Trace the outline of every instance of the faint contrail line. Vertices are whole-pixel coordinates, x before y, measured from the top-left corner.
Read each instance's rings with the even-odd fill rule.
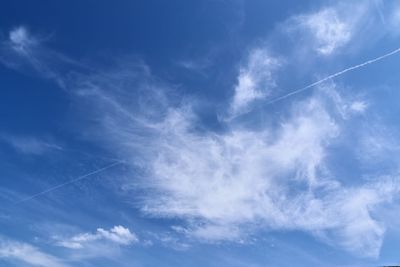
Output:
[[[91,172],[71,180],[61,184],[55,186],[43,191],[36,194],[32,195],[17,202],[14,204],[19,204],[33,199],[39,196],[43,195],[60,188],[67,185],[71,184],[89,177],[93,175],[104,171],[117,165],[122,164],[122,162],[120,161],[118,161],[104,167]]]
[[[285,95],[276,98],[266,103],[266,105],[272,104],[304,91],[322,83],[326,81],[351,71],[365,66],[376,62],[393,55],[400,52],[400,48],[398,48],[388,53],[360,64],[347,68],[334,74],[328,76],[320,80],[306,86],[300,89],[295,90]]]

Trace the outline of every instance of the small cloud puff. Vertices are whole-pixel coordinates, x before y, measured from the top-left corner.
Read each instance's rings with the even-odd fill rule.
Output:
[[[296,15],[287,20],[284,25],[285,29],[295,41],[295,49],[303,52],[307,51],[306,55],[309,57],[311,52],[315,52],[321,56],[328,56],[337,54],[345,48],[349,51],[354,51],[354,48],[364,46],[365,42],[372,42],[383,36],[387,25],[382,24],[382,21],[377,14],[375,5],[368,1],[357,3],[350,1],[338,1],[333,4],[328,6],[323,6],[314,12]]]
[[[350,109],[353,111],[358,113],[362,113],[368,108],[368,104],[366,102],[360,101],[356,101],[352,103],[351,102]]]
[[[30,48],[29,47],[37,44],[38,40],[33,36],[32,36],[26,28],[22,26],[18,26],[20,27],[15,28],[9,32],[9,39],[10,43],[15,50],[19,52],[26,52],[26,50]]]
[[[132,233],[129,229],[119,225],[120,226],[115,226],[109,230],[106,230],[102,228],[98,228],[95,233],[83,233],[64,239],[57,241],[57,245],[60,246],[72,249],[79,249],[84,248],[85,245],[93,243],[97,241],[108,241],[115,244],[120,245],[129,245],[138,242],[139,240],[135,233]]]
[[[275,86],[275,82],[272,76],[273,72],[277,70],[282,64],[282,60],[272,56],[266,49],[255,49],[251,51],[246,64],[240,68],[237,85],[235,86],[233,99],[231,105],[231,112],[233,115],[237,115],[247,110],[252,102],[258,99],[261,99],[270,93],[267,91]]]
[[[351,27],[346,21],[340,18],[336,10],[332,8],[327,8],[310,15],[303,16],[299,17],[302,25],[312,34],[314,39],[316,43],[316,49],[320,54],[325,55],[329,55],[333,53],[337,49],[343,46],[350,40],[352,36]]]
[[[0,63],[4,64],[8,68],[16,70],[29,75],[36,75],[55,81],[60,87],[65,89],[66,83],[68,82],[67,76],[68,70],[73,66],[75,69],[86,68],[86,67],[64,55],[55,51],[46,45],[46,41],[50,38],[49,37],[31,33],[25,26],[19,26],[9,30],[8,38],[0,39]]]

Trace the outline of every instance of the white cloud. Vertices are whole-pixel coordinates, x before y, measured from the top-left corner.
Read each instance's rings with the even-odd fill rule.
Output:
[[[355,102],[351,103],[350,108],[352,111],[359,113],[363,113],[367,109],[368,105],[366,102],[362,101],[353,101]]]
[[[41,251],[37,248],[28,244],[12,241],[2,239],[0,242],[0,258],[11,260],[17,260],[23,262],[32,266],[49,267],[66,267],[69,265],[64,264],[61,260],[51,255],[45,253]]]
[[[315,52],[322,56],[326,56],[335,55],[339,53],[359,52],[365,45],[365,43],[371,44],[380,38],[385,35],[387,25],[381,20],[383,15],[381,11],[377,12],[377,5],[372,1],[337,1],[333,4],[328,6],[322,6],[320,9],[313,12],[293,16],[284,23],[284,28],[295,41],[294,45],[294,49],[305,53],[309,57],[311,52]]]
[[[316,13],[308,15],[298,17],[303,27],[309,30],[313,36],[316,43],[315,47],[318,52],[323,55],[328,55],[333,53],[337,49],[342,47],[349,42],[352,36],[352,26],[347,21],[342,19],[339,15],[336,9],[332,8],[327,8],[321,10]]]
[[[34,46],[38,44],[39,42],[36,38],[29,33],[26,27],[20,26],[15,28],[9,32],[9,40],[11,45],[13,49],[20,53],[29,53],[29,50]]]
[[[85,245],[90,245],[97,241],[107,241],[119,245],[129,245],[135,243],[139,241],[136,235],[129,230],[129,229],[122,226],[115,226],[109,230],[106,230],[102,228],[97,229],[96,233],[85,233],[79,234],[69,238],[58,238],[57,245],[68,248],[75,249],[80,249],[85,247]]]
[[[293,103],[291,110],[281,110],[282,117],[274,117],[253,128],[228,120],[222,122],[224,130],[219,132],[199,130],[198,119],[192,110],[193,102],[177,98],[171,101],[163,92],[170,90],[155,82],[146,68],[139,70],[125,67],[121,70],[97,76],[80,76],[75,83],[79,97],[89,103],[93,103],[101,111],[96,114],[104,129],[96,129],[96,138],[105,138],[108,146],[140,171],[141,179],[132,174],[135,186],[139,185],[144,192],[140,197],[140,207],[145,214],[155,217],[178,218],[185,222],[178,232],[192,239],[210,242],[226,241],[241,241],[258,230],[295,230],[306,231],[326,242],[364,256],[376,257],[379,253],[385,230],[385,225],[372,216],[375,209],[399,191],[397,180],[384,179],[365,184],[362,180],[359,185],[348,185],[335,176],[334,170],[327,169],[329,158],[332,154],[331,144],[337,145],[337,137],[347,130],[341,120],[351,118],[352,113],[366,112],[367,104],[363,100],[346,101],[333,89],[322,93],[318,92],[305,101]],[[275,85],[275,73],[282,64],[281,60],[272,56],[266,49],[254,49],[250,53],[247,61],[240,69],[234,95],[228,112],[233,116],[237,116],[251,109],[255,100],[262,101]],[[332,7],[323,9],[313,14],[298,16],[302,30],[306,29],[312,37],[312,47],[322,55],[332,54],[349,43],[354,34],[360,12],[353,18]],[[119,245],[127,245],[138,241],[136,235],[121,225],[108,230],[99,228],[95,233],[85,233],[57,240],[59,246],[77,249],[106,241]],[[15,44],[24,43],[26,33],[22,32],[11,38]],[[165,243],[172,243],[176,241],[175,237],[166,236]],[[337,110],[341,116],[336,116]]]
[[[204,77],[208,77],[208,73],[209,69],[212,65],[213,58],[212,55],[210,55],[204,57],[200,59],[189,59],[178,61],[177,61],[176,65],[194,74],[196,74],[200,75]]]
[[[249,222],[262,218],[267,219],[271,225],[280,224],[283,214],[272,204],[284,194],[289,182],[303,181],[310,186],[317,186],[320,182],[315,174],[325,155],[324,147],[338,134],[338,127],[317,101],[310,101],[295,110],[292,118],[282,124],[280,130],[265,129],[261,131],[243,130],[235,130],[222,134],[198,135],[190,131],[190,117],[176,110],[171,112],[159,127],[160,140],[153,140],[158,152],[149,163],[152,173],[153,185],[160,197],[147,200],[146,211],[154,214],[201,218],[216,224]],[[287,179],[282,178],[289,175]]]
[[[37,37],[31,34],[27,28],[23,26],[19,26],[9,31],[8,39],[2,40],[0,48],[0,61],[8,67],[19,70],[22,70],[27,67],[27,65],[39,72],[49,72],[41,60],[39,60],[38,55],[42,52],[41,41]]]
[[[0,39],[0,63],[11,69],[16,70],[29,75],[34,75],[52,80],[57,83],[59,87],[65,89],[68,82],[68,71],[72,66],[75,70],[82,69],[87,69],[87,67],[57,52],[46,46],[45,42],[50,38],[48,37],[34,34],[26,27],[21,26],[11,29],[6,39]]]
[[[19,152],[25,154],[40,155],[47,152],[54,150],[62,150],[62,147],[57,144],[53,142],[42,140],[42,139],[30,136],[19,136],[3,134],[4,135],[0,135],[0,141],[1,139],[5,142],[10,145]]]
[[[175,235],[175,233],[171,232],[157,233],[151,232],[153,233],[149,233],[151,238],[155,241],[166,247],[171,248],[178,251],[183,251],[187,250],[191,247],[188,243],[183,240],[182,240]],[[150,240],[147,240],[147,244],[144,245],[150,246],[154,245],[154,242]]]
[[[131,233],[129,229],[122,226],[115,226],[109,230],[105,230],[101,228],[97,229],[97,235],[99,235],[104,238],[104,239],[109,240],[118,244],[124,245],[128,245],[130,244],[138,241],[138,239],[134,233]]]
[[[352,115],[365,113],[368,107],[368,103],[360,97],[353,96],[349,97],[344,97],[336,91],[337,87],[335,83],[331,81],[329,84],[325,84],[320,87],[324,92],[327,95],[331,98],[334,105],[336,109],[339,113],[343,119],[351,118]]]
[[[350,189],[343,186],[338,182],[327,178],[323,171],[327,147],[339,132],[339,127],[317,100],[314,99],[295,108],[292,117],[281,125],[281,129],[276,133],[245,131],[234,131],[225,135],[198,136],[185,130],[185,116],[179,113],[170,114],[166,121],[174,121],[173,126],[168,123],[160,129],[166,141],[157,142],[158,153],[151,164],[154,193],[147,199],[144,211],[152,215],[185,218],[190,221],[196,219],[200,222],[190,226],[186,232],[188,236],[209,241],[230,240],[240,240],[246,232],[244,225],[258,224],[267,229],[304,230],[312,233],[318,231],[336,234],[330,237],[336,243],[350,251],[356,251],[368,256],[376,256],[379,251],[384,231],[382,226],[372,218],[369,212],[371,206],[383,200],[385,195],[379,194],[374,186],[368,189],[358,188]]]
[[[268,91],[275,86],[275,82],[271,74],[282,64],[281,60],[273,57],[265,49],[255,49],[251,51],[246,64],[240,68],[237,85],[236,84],[233,100],[231,106],[231,112],[235,115],[247,110],[249,108],[249,104],[255,100],[260,99],[268,95]]]
[[[266,230],[301,230],[317,236],[326,242],[360,255],[374,257],[378,255],[384,234],[385,226],[370,215],[374,210],[398,191],[398,181],[393,179],[391,187],[386,180],[355,186],[347,186],[334,177],[334,173],[328,169],[327,160],[332,155],[331,144],[337,145],[337,138],[346,129],[342,119],[350,120],[353,111],[361,112],[366,105],[346,100],[338,94],[333,87],[329,90],[321,90],[304,102],[294,102],[292,109],[276,121],[275,126],[268,123],[257,129],[246,127],[237,122],[226,121],[226,131],[220,132],[196,131],[197,120],[189,104],[178,106],[169,105],[166,97],[151,100],[162,105],[143,106],[144,113],[136,102],[130,103],[100,88],[109,88],[103,79],[90,96],[103,111],[104,136],[120,154],[134,166],[140,169],[143,177],[138,183],[146,192],[141,198],[142,211],[151,216],[183,219],[187,224],[177,232],[192,239],[210,242],[229,241],[241,242],[260,228]],[[147,84],[150,93],[153,97],[151,85]],[[336,116],[343,111],[346,115]],[[135,177],[135,186],[138,182]]]

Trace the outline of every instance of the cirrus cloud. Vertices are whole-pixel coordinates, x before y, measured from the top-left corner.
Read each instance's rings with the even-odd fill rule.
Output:
[[[16,260],[22,262],[31,266],[46,267],[67,267],[70,265],[64,264],[62,260],[56,257],[46,253],[31,245],[26,243],[23,243],[11,240],[1,239],[0,242],[0,258],[11,260]]]
[[[102,228],[98,228],[95,233],[83,233],[67,238],[62,239],[57,241],[57,245],[68,248],[75,249],[79,249],[83,248],[86,244],[92,244],[98,241],[106,241],[120,245],[129,245],[135,243],[139,241],[136,235],[129,230],[129,229],[119,225],[115,226],[109,230],[106,230]]]
[[[334,86],[320,86],[316,92],[304,100],[293,102],[290,109],[282,111],[284,115],[254,127],[243,124],[239,121],[221,121],[226,129],[220,132],[200,130],[196,128],[199,120],[193,110],[193,103],[185,100],[175,105],[148,80],[145,74],[142,81],[125,76],[125,84],[137,83],[136,91],[127,93],[123,86],[113,92],[102,89],[114,86],[113,79],[89,77],[90,90],[83,88],[85,94],[80,94],[86,99],[89,95],[92,105],[103,108],[100,118],[103,138],[122,157],[141,173],[141,177],[131,177],[136,187],[140,186],[142,193],[138,205],[142,212],[152,217],[181,219],[183,224],[177,232],[192,240],[198,240],[213,243],[227,241],[241,242],[259,230],[305,231],[325,242],[362,256],[377,257],[384,238],[385,225],[373,217],[373,212],[384,203],[391,202],[399,189],[399,182],[397,178],[378,177],[371,182],[364,182],[358,177],[353,178],[361,182],[357,185],[346,184],[330,167],[330,160],[335,157],[334,147],[342,146],[341,138],[348,130],[348,121],[355,118],[367,108],[363,102],[341,96]],[[142,99],[151,99],[148,105],[143,105]],[[265,67],[261,64],[260,71]]]

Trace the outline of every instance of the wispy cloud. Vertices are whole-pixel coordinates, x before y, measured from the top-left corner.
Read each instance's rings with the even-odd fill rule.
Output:
[[[147,240],[147,244],[144,245],[155,245],[160,244],[166,247],[171,248],[178,251],[183,251],[187,250],[191,248],[191,245],[187,242],[181,238],[178,237],[175,232],[167,231],[168,232],[161,233],[157,233],[153,232],[149,233],[149,237],[152,239]],[[178,226],[176,228],[174,227],[173,226],[174,230],[182,229],[184,231],[186,230]]]
[[[300,24],[309,31],[312,35],[315,41],[315,48],[320,54],[324,55],[328,55],[333,53],[336,49],[340,48],[346,44],[351,40],[352,34],[352,25],[340,18],[338,13],[335,9],[331,8],[328,8],[321,10],[316,13],[308,15],[298,17]]]
[[[118,95],[102,89],[113,80],[90,78],[90,83],[96,85],[89,95],[80,95],[91,100],[92,105],[102,108],[103,136],[123,158],[129,159],[133,166],[141,170],[144,180],[132,177],[146,193],[141,198],[140,207],[143,212],[151,216],[184,219],[185,225],[176,232],[192,239],[210,242],[231,241],[239,242],[260,229],[267,230],[301,230],[316,236],[326,242],[360,255],[374,257],[378,255],[385,231],[384,225],[372,217],[371,212],[382,203],[390,201],[399,189],[397,180],[386,179],[357,186],[348,186],[335,177],[335,170],[329,170],[329,158],[334,156],[331,145],[340,146],[338,137],[347,130],[345,120],[351,120],[354,115],[365,110],[366,104],[357,100],[349,100],[338,93],[334,88],[318,90],[307,100],[293,102],[291,109],[284,111],[285,116],[276,119],[273,127],[269,121],[256,128],[243,125],[239,122],[221,121],[226,130],[219,132],[196,130],[198,120],[189,100],[171,105],[166,95],[153,93],[150,80],[146,75],[135,81],[139,85],[145,84],[147,89],[136,92],[140,99],[148,99],[147,93],[151,95],[151,102],[160,104],[147,106],[126,102]],[[125,77],[126,84],[134,81],[129,77]],[[124,91],[124,85],[116,91]],[[265,67],[261,64],[260,71]]]
[[[400,48],[396,48],[396,49],[375,58],[371,59],[368,60],[359,64],[352,66],[328,76],[299,89],[292,91],[287,93],[282,96],[275,98],[271,100],[266,103],[267,105],[270,104],[278,102],[310,89],[314,88],[316,86],[332,80],[333,79],[340,76],[352,71],[365,67],[371,64],[373,64],[382,60],[400,53]]]
[[[70,265],[64,264],[62,260],[56,257],[49,254],[43,252],[37,248],[31,245],[14,241],[4,239],[0,239],[0,258],[12,261],[17,261],[22,262],[31,266],[50,267],[66,267]]]
[[[113,243],[117,245],[128,245],[139,242],[139,240],[135,233],[132,233],[129,229],[119,225],[107,230],[99,227],[95,233],[83,233],[67,238],[55,238],[58,239],[56,245],[64,247],[74,249],[79,249],[92,245],[97,242],[103,242],[105,241]]]
[[[308,55],[313,52],[324,57],[352,52],[358,52],[364,48],[366,43],[371,44],[385,35],[390,30],[383,18],[391,13],[383,10],[380,6],[379,0],[361,2],[347,1],[340,1],[327,5],[322,5],[319,9],[301,14],[293,16],[286,21],[283,28],[295,41],[294,45],[297,50],[304,52]],[[379,8],[377,13],[377,5]]]
[[[231,111],[234,116],[248,110],[250,104],[257,99],[261,99],[268,95],[275,86],[276,85],[272,74],[279,68],[283,61],[273,56],[265,49],[255,49],[250,52],[247,62],[242,66],[240,68],[237,84],[234,89],[234,93],[233,100],[231,104]]]
[[[356,101],[352,103],[351,103],[350,107],[349,107],[351,111],[362,113],[368,108],[368,104],[366,102],[362,101]]]
[[[38,39],[30,34],[26,28],[22,26],[16,28],[9,32],[9,45],[17,52],[23,54],[27,54],[32,48],[36,46],[40,43]]]
[[[135,196],[138,206],[145,215],[161,218],[177,218],[182,224],[174,228],[177,233],[189,239],[210,242],[232,241],[241,242],[258,231],[304,231],[325,242],[363,256],[376,257],[379,253],[386,226],[372,215],[379,206],[392,200],[399,191],[398,177],[379,176],[367,182],[359,177],[353,177],[358,183],[349,183],[337,176],[336,170],[330,168],[330,160],[336,157],[334,149],[345,145],[340,138],[349,131],[348,124],[357,114],[366,112],[368,105],[365,100],[343,97],[337,88],[320,86],[325,82],[353,70],[367,65],[399,52],[395,50],[383,56],[346,69],[279,98],[284,99],[312,87],[317,89],[301,101],[295,100],[283,108],[275,107],[281,116],[270,116],[255,127],[237,120],[218,120],[222,130],[216,131],[202,128],[200,116],[195,112],[196,100],[176,95],[171,87],[152,75],[150,69],[144,64],[129,63],[111,71],[89,75],[75,74],[73,82],[76,99],[92,110],[98,124],[85,130],[125,161],[135,170],[126,183],[134,183],[141,196]],[[256,102],[266,105],[272,103],[268,96],[276,84],[279,69],[284,67],[283,60],[262,46],[252,49],[239,70],[231,101],[222,113],[237,118],[255,107]],[[313,13],[297,16],[289,22],[297,22],[294,28],[302,34],[306,32],[307,41],[298,45],[305,49],[309,47],[323,56],[332,55],[350,43],[364,14],[362,7],[353,18],[351,12],[335,6],[323,8]],[[57,238],[57,245],[78,250],[107,241],[116,245],[128,245],[139,241],[137,236],[125,227],[115,226],[109,230],[99,229],[94,233],[84,233],[65,238]],[[31,37],[26,29],[20,28],[11,32],[8,40],[1,47],[31,60],[37,57],[24,53],[37,46],[37,40]],[[176,239],[167,235],[166,242]]]
[[[86,69],[82,65],[66,56],[47,47],[45,44],[50,39],[49,36],[42,36],[38,34],[33,34],[26,26],[19,26],[10,30],[7,39],[0,40],[0,62],[9,68],[19,71],[23,73],[36,75],[53,81],[57,83],[59,87],[65,89],[67,81],[67,74],[72,68],[79,69]]]
[[[11,146],[19,152],[23,154],[39,155],[56,150],[62,150],[63,148],[59,145],[57,143],[30,136],[21,136],[5,134],[0,135],[0,139]]]

